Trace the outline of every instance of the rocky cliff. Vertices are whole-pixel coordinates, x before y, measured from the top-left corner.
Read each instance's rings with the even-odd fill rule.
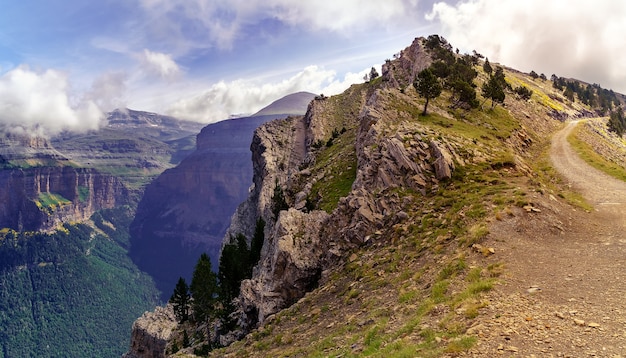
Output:
[[[353,87],[340,96],[329,98],[319,98],[311,103],[306,116],[270,122],[257,130],[252,143],[254,174],[254,187],[248,199],[237,209],[228,234],[243,233],[249,238],[258,216],[271,224],[266,227],[266,240],[261,259],[251,279],[243,281],[239,303],[242,315],[240,322],[244,332],[261,324],[270,316],[293,303],[318,284],[333,267],[342,260],[349,250],[375,240],[377,230],[406,219],[402,202],[394,191],[410,189],[419,195],[436,189],[438,181],[450,179],[456,163],[465,163],[457,151],[464,143],[443,139],[435,139],[437,133],[415,122],[399,122],[405,119],[398,111],[388,111],[398,101],[413,101],[411,97],[398,92],[393,84],[384,83],[393,89],[375,88],[372,84]],[[411,57],[401,57],[384,72],[389,77],[379,80],[387,82],[406,73],[416,73],[428,65],[430,58],[423,48],[420,40],[416,39],[412,46],[402,52]],[[287,194],[288,203],[294,208],[272,217],[272,197],[277,183]],[[338,195],[332,193],[342,185],[344,192]]]
[[[271,114],[227,120],[208,125],[197,135],[197,149],[176,167],[166,171],[147,186],[144,194],[138,206],[137,213],[131,227],[132,242],[131,257],[141,268],[152,276],[163,293],[163,299],[167,301],[177,279],[182,276],[189,278],[200,253],[208,252],[214,266],[217,267],[222,240],[236,207],[246,198],[252,179],[252,164],[250,160],[250,145],[254,130],[263,123],[278,118],[284,118],[288,114]],[[302,107],[301,99],[312,99],[314,95],[307,93],[300,93],[280,100],[265,108],[265,113],[288,109],[297,113],[305,111],[306,105]],[[293,98],[299,100],[294,105]]]
[[[120,180],[112,176],[99,173],[94,169],[67,167],[39,167],[27,169],[7,169],[0,171],[0,227],[10,228],[19,231],[27,231],[52,230],[65,222],[81,222],[86,220],[96,211],[126,204],[128,199],[128,192]]]
[[[178,324],[171,305],[163,307],[157,307],[154,312],[146,312],[134,322],[132,329],[130,348],[129,352],[121,356],[124,358],[161,358],[166,357],[165,353],[167,344],[173,335]]]

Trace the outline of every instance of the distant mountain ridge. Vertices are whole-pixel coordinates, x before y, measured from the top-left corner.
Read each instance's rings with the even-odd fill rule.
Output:
[[[308,92],[297,92],[281,98],[273,102],[256,113],[251,116],[253,117],[266,115],[283,114],[303,114],[302,109],[306,112],[306,109],[311,100],[315,97],[315,94]]]

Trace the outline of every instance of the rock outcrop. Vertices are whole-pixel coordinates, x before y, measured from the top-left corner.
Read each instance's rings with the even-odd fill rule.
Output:
[[[121,357],[126,358],[162,358],[166,357],[166,347],[178,324],[174,314],[172,306],[170,305],[163,307],[157,307],[154,312],[146,312],[134,322],[132,329],[131,336],[130,350]]]

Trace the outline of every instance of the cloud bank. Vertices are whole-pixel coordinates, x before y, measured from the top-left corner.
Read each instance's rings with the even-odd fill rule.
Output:
[[[491,59],[525,71],[544,72],[548,77],[553,73],[566,77],[574,77],[585,81],[599,83],[604,87],[626,92],[626,62],[620,59],[626,51],[626,39],[623,35],[626,31],[626,2],[608,1],[535,0],[515,1],[487,0],[459,1],[455,6],[441,1],[433,5],[432,12],[427,15],[427,19],[439,21],[443,28],[443,34],[453,45],[468,51],[475,49]]]
[[[53,70],[37,73],[22,65],[0,76],[0,126],[14,133],[18,133],[42,136],[50,136],[65,130],[76,131],[85,131],[99,128],[102,122],[103,114],[94,101],[87,98],[73,102],[68,92],[68,84],[66,76],[60,72]]]
[[[335,72],[314,66],[309,66],[292,77],[282,81],[274,83],[259,84],[253,81],[239,80],[229,82],[221,81],[213,85],[199,95],[177,101],[166,113],[175,117],[205,123],[214,122],[228,118],[235,113],[254,113],[273,101],[289,94],[301,91],[306,91],[328,95],[339,94],[352,84],[362,82],[364,74],[369,73],[369,69],[356,73],[347,73],[342,80],[337,77]]]

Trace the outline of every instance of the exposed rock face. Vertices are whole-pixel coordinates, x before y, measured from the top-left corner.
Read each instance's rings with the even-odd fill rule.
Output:
[[[398,88],[405,88],[413,83],[417,73],[429,66],[432,61],[431,55],[427,53],[424,46],[424,38],[415,38],[411,46],[401,51],[398,58],[393,61],[387,61],[382,67],[382,76],[385,82],[389,83],[391,87]]]
[[[181,162],[177,167],[167,170],[148,185],[139,204],[135,218],[130,228],[132,237],[130,254],[135,263],[154,278],[158,288],[163,292],[163,299],[167,300],[179,276],[190,278],[196,262],[202,252],[208,253],[215,268],[218,263],[222,239],[228,226],[229,220],[238,205],[246,198],[252,178],[252,168],[249,148],[254,129],[277,116],[263,116],[233,119],[206,126],[197,137],[197,150]]]
[[[7,169],[0,171],[0,227],[5,227],[20,231],[28,231],[51,230],[68,221],[83,221],[87,219],[96,211],[101,209],[110,208],[127,203],[128,191],[118,179],[112,176],[100,173],[93,169],[66,167],[40,167],[28,169]]]
[[[139,318],[134,323],[132,328],[130,350],[121,357],[126,358],[162,358],[166,357],[166,346],[178,324],[175,317],[172,306],[170,305],[163,307],[157,307],[154,312],[146,312]]]
[[[275,313],[279,310],[296,302],[303,294],[315,288],[321,275],[320,259],[324,256],[323,245],[319,234],[325,221],[329,215],[322,211],[315,211],[311,213],[304,213],[294,209],[282,212],[264,248],[265,258],[257,269],[258,274],[252,279],[244,281],[241,288],[241,295],[244,312],[251,313],[257,313],[258,317],[249,317],[254,320],[264,321],[268,316]]]
[[[274,119],[287,117],[289,113],[304,113],[308,103],[315,95],[302,92],[279,99],[258,113],[271,113],[228,120],[208,125],[197,135],[195,151],[174,168],[167,170],[147,186],[138,208],[135,219],[131,225],[132,245],[130,254],[139,267],[151,275],[162,292],[164,300],[168,299],[176,281],[180,276],[190,278],[196,262],[201,253],[208,252],[215,269],[218,264],[222,240],[229,225],[230,219],[238,205],[247,198],[252,179],[252,168],[250,148],[254,130],[262,124]],[[250,230],[254,230],[254,221],[250,226]]]
[[[362,245],[375,244],[381,236],[381,231],[407,219],[410,200],[402,199],[397,190],[411,190],[416,195],[423,195],[437,190],[440,182],[451,178],[456,167],[465,165],[469,160],[478,162],[490,159],[468,149],[468,138],[442,137],[433,129],[420,123],[417,119],[400,117],[408,115],[394,109],[394,103],[415,101],[417,96],[387,86],[373,91],[363,86],[359,94],[353,89],[341,95],[360,105],[358,112],[352,115],[344,113],[340,124],[353,129],[356,139],[354,143],[357,160],[356,176],[349,194],[340,200],[331,214],[316,210],[308,212],[302,202],[311,191],[311,186],[329,173],[313,165],[320,159],[312,144],[319,140],[327,139],[331,131],[338,128],[336,106],[342,104],[321,98],[312,102],[304,119],[293,118],[267,123],[256,131],[252,146],[255,185],[247,201],[240,206],[233,218],[229,233],[242,232],[249,236],[259,215],[268,223],[265,233],[266,240],[260,260],[250,280],[243,280],[239,300],[240,326],[243,334],[261,324],[270,316],[293,303],[325,278],[334,267],[343,263],[349,251]],[[387,75],[389,79],[411,77],[429,64],[430,58],[421,46],[422,39],[417,39],[399,59],[389,64]],[[291,195],[286,199],[293,207],[273,219],[271,212],[273,190],[277,182]]]
[[[438,181],[435,167],[430,163],[435,155],[442,173],[440,179],[448,178],[455,165],[448,149],[434,142],[430,147],[427,139],[428,133],[419,134],[411,128],[399,133],[389,133],[384,103],[379,100],[380,92],[360,92],[352,88],[345,97],[358,105],[356,113],[344,113],[343,125],[355,128],[357,139],[355,145],[358,162],[357,175],[349,195],[339,201],[338,206],[331,215],[321,211],[305,212],[293,209],[281,212],[278,218],[272,218],[272,198],[276,183],[294,196],[287,199],[297,208],[302,209],[301,203],[311,189],[311,170],[300,168],[312,165],[317,160],[313,145],[317,141],[326,140],[337,127],[334,103],[322,98],[312,101],[304,118],[290,118],[265,124],[256,131],[251,148],[253,153],[254,186],[247,200],[239,207],[232,220],[228,234],[242,233],[250,237],[256,221],[261,216],[267,223],[265,234],[266,240],[258,266],[254,270],[252,279],[243,281],[239,301],[241,333],[253,328],[271,315],[293,303],[318,284],[327,270],[342,261],[346,251],[370,241],[375,232],[391,220],[397,220],[402,205],[391,194],[388,200],[378,200],[372,193],[377,190],[387,190],[404,186],[423,192]],[[429,58],[422,48],[420,40],[416,40],[410,48],[404,51],[409,57],[403,57],[387,70],[388,81],[399,73],[404,77],[416,73],[428,64]],[[412,145],[406,145],[405,139],[410,137]]]

